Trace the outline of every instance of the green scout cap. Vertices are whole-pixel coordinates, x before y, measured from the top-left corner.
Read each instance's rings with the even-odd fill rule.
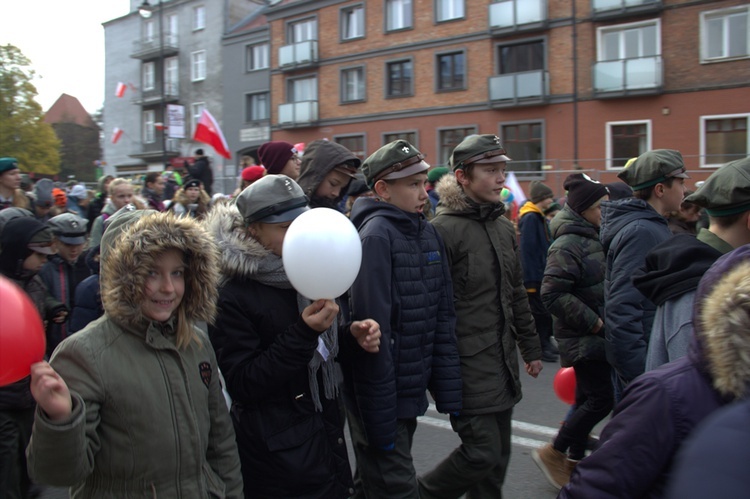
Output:
[[[308,199],[299,185],[293,180],[285,175],[267,174],[243,190],[237,199],[236,204],[247,226],[254,222],[277,223],[292,221],[308,209]]]
[[[618,177],[632,187],[633,191],[641,190],[665,181],[669,178],[690,178],[685,172],[684,162],[679,151],[666,149],[659,149],[648,151],[637,157],[635,161],[629,163],[623,170],[618,173]]]
[[[488,134],[486,135],[473,135],[465,138],[459,145],[455,147],[450,159],[449,164],[453,170],[463,169],[473,163],[480,163],[503,162],[511,161],[505,150],[501,145],[499,137],[495,135]]]
[[[709,216],[727,216],[743,212],[750,211],[750,157],[733,161],[726,164],[710,175],[700,188],[694,193],[686,197],[684,200],[705,208]]]
[[[435,184],[446,174],[450,171],[448,167],[442,166],[438,166],[428,171],[428,180],[431,184]]]
[[[366,179],[368,186],[372,189],[378,180],[390,180],[407,177],[414,174],[424,172],[429,169],[429,165],[423,161],[424,155],[415,147],[407,141],[399,139],[383,146],[368,157],[362,165],[361,169]]]
[[[17,159],[9,157],[2,157],[0,160],[0,175],[8,171],[15,169],[19,169],[18,163]]]

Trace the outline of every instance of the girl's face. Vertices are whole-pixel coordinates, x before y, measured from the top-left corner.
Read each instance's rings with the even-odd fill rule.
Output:
[[[134,194],[133,191],[133,186],[125,184],[116,187],[111,197],[112,202],[116,209],[118,210],[131,202]]]
[[[292,222],[272,223],[265,223],[259,222],[252,224],[249,228],[249,233],[266,248],[278,256],[282,256],[282,248],[285,235]]]
[[[192,203],[196,203],[198,200],[200,196],[200,187],[190,187],[185,190],[186,198]]]
[[[154,321],[164,322],[170,319],[180,304],[185,292],[185,282],[184,278],[185,266],[182,252],[176,249],[168,249],[155,257],[154,267],[150,269],[145,283],[144,298],[141,308],[144,316]]]
[[[26,258],[23,263],[23,269],[34,273],[38,273],[41,269],[48,259],[46,254],[41,253],[34,251],[31,255]]]

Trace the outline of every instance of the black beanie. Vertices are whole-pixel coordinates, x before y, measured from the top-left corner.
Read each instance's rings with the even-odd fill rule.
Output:
[[[567,203],[570,208],[577,213],[580,214],[604,196],[608,195],[609,191],[605,185],[593,180],[585,174],[580,173],[570,175],[564,180],[563,187],[568,191],[567,198]]]

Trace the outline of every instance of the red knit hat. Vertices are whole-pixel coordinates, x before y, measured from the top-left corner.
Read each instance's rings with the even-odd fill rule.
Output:
[[[241,174],[242,180],[249,183],[253,183],[265,175],[266,169],[262,166],[256,165],[252,165],[243,169]]]
[[[263,144],[258,150],[259,158],[269,174],[279,174],[291,157],[297,153],[293,145],[284,141],[272,141]]]

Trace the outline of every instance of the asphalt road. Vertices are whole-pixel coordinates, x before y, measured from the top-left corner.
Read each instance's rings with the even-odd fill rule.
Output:
[[[553,377],[559,368],[557,364],[545,363],[543,371],[536,380],[522,373],[523,399],[515,408],[513,419],[512,453],[503,493],[504,499],[554,499],[558,492],[549,485],[530,457],[532,449],[542,446],[553,438],[561,422],[568,410],[567,406],[556,398],[552,386]],[[414,440],[413,455],[416,469],[418,474],[429,471],[454,449],[461,442],[452,430],[447,416],[436,412],[432,405],[427,413],[420,418]],[[48,489],[41,497],[47,499],[65,499],[69,496],[64,489]],[[594,433],[599,434],[604,423],[600,423]]]

